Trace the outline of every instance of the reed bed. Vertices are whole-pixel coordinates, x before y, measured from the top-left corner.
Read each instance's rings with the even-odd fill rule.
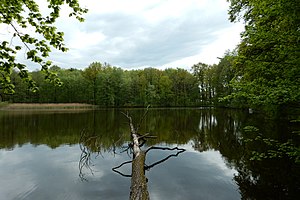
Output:
[[[90,104],[74,103],[40,103],[42,104],[36,103],[13,103],[11,104],[7,104],[0,107],[0,109],[5,110],[67,110],[80,110],[91,109],[95,109],[95,106]]]

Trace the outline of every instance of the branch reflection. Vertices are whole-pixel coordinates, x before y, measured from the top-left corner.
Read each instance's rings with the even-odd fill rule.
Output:
[[[162,159],[155,162],[150,165],[144,165],[145,170],[149,171],[149,170],[155,166],[160,164],[166,161],[172,157],[177,157],[177,156],[187,150],[184,150],[186,149],[176,147],[172,148],[164,147],[157,147],[153,146],[146,150],[145,154],[146,154],[151,150],[155,150],[153,149],[160,150],[166,150],[173,151],[178,150],[177,153],[172,154]],[[123,163],[116,167],[112,168],[113,171],[121,175],[121,176],[128,177],[132,177],[132,175],[125,174],[117,170],[118,169],[122,167],[122,166],[127,164],[132,163],[132,160],[124,162]]]

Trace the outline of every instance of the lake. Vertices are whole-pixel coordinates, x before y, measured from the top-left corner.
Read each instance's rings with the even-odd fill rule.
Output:
[[[179,109],[150,109],[141,123],[144,113],[144,109],[130,109],[129,112],[135,124],[140,124],[139,132],[143,134],[148,133],[157,137],[148,139],[142,148],[146,149],[152,146],[167,148],[171,149],[176,147],[186,150],[178,153],[178,150],[151,150],[147,155],[145,164],[149,166],[158,162],[155,166],[145,172],[148,180],[148,189],[152,200],[179,199],[197,200],[202,199],[207,200],[222,199],[226,200],[245,199],[295,199],[299,192],[299,165],[286,157],[256,160],[251,157],[253,151],[261,151],[267,147],[261,142],[254,141],[250,142],[244,139],[252,139],[259,135],[280,142],[286,142],[289,138],[299,143],[299,139],[293,132],[300,129],[298,124],[283,120],[277,121],[265,119],[257,113],[249,114],[245,111],[225,109],[205,109],[197,108]],[[40,200],[61,200],[128,199],[130,191],[130,178],[119,174],[130,175],[131,171],[130,163],[124,165],[118,169],[120,173],[113,172],[112,168],[132,159],[130,151],[126,149],[130,141],[130,131],[126,117],[121,113],[126,110],[110,109],[89,111],[0,111],[0,199],[9,200],[21,199]],[[251,128],[256,127],[254,131],[244,131],[247,126]],[[84,142],[80,142],[84,134],[89,139]]]

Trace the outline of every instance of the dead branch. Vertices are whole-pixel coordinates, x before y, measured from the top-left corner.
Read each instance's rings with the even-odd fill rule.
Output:
[[[137,126],[136,131],[137,133],[139,129],[146,116],[148,113],[148,112],[150,105],[148,105],[145,112],[144,113],[141,119],[140,120],[140,121]]]
[[[125,177],[132,177],[131,173],[130,175],[127,175],[117,170],[118,169],[124,165],[130,163],[132,163],[132,160],[124,162],[123,163],[116,167],[112,168],[113,171]]]
[[[157,147],[153,146],[149,148],[148,148],[145,153],[146,154],[151,150],[155,149],[162,150],[168,150],[172,151],[177,150],[179,151],[175,154],[172,154],[152,164],[147,166],[145,166],[145,170],[149,170],[155,166],[164,162],[172,157],[177,157],[177,156],[187,150],[180,148],[176,147],[172,148],[164,147]]]
[[[137,138],[139,139],[146,138],[157,138],[157,136],[149,135],[151,133],[147,133],[143,135],[141,135]]]
[[[146,155],[150,150],[156,149],[161,150],[168,150],[172,151],[177,150],[181,153],[187,150],[184,150],[186,149],[176,147],[172,148],[166,147],[159,147],[153,146],[149,148],[145,151]]]

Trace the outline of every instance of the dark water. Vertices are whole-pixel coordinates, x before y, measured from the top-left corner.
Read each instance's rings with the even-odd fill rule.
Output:
[[[298,142],[292,132],[298,129],[299,125],[283,121],[266,120],[255,114],[250,115],[242,111],[232,110],[206,109],[151,109],[140,127],[140,134],[148,132],[158,137],[148,140],[144,149],[150,146],[156,146],[173,148],[178,146],[186,151],[155,166],[146,172],[150,197],[157,200],[174,199],[206,200],[213,199],[296,199],[299,191],[299,165],[295,164],[293,160],[284,158],[268,159],[257,161],[251,159],[251,152],[255,150],[265,148],[261,143],[245,144],[245,139],[254,137],[253,134],[260,134],[280,142],[284,142],[291,138]],[[121,153],[130,139],[129,130],[126,118],[121,114],[121,110],[97,110],[99,111],[75,112],[18,112],[0,111],[0,198],[5,200],[20,199],[38,200],[43,199],[67,200],[98,199],[128,199],[130,190],[130,178],[122,176],[112,171],[113,167],[131,159],[126,152]],[[83,168],[79,171],[79,161],[82,154],[79,143],[80,136],[83,131],[88,135],[98,139],[83,144],[85,148],[92,152],[90,159],[89,168]],[[176,153],[176,151],[153,150],[147,154],[146,164],[150,165],[168,156]],[[144,111],[140,109],[129,110],[135,122],[139,122],[143,115]],[[259,132],[251,133],[245,132],[243,128],[250,125],[258,128]],[[131,167],[129,163],[120,168],[121,173],[131,174]]]

